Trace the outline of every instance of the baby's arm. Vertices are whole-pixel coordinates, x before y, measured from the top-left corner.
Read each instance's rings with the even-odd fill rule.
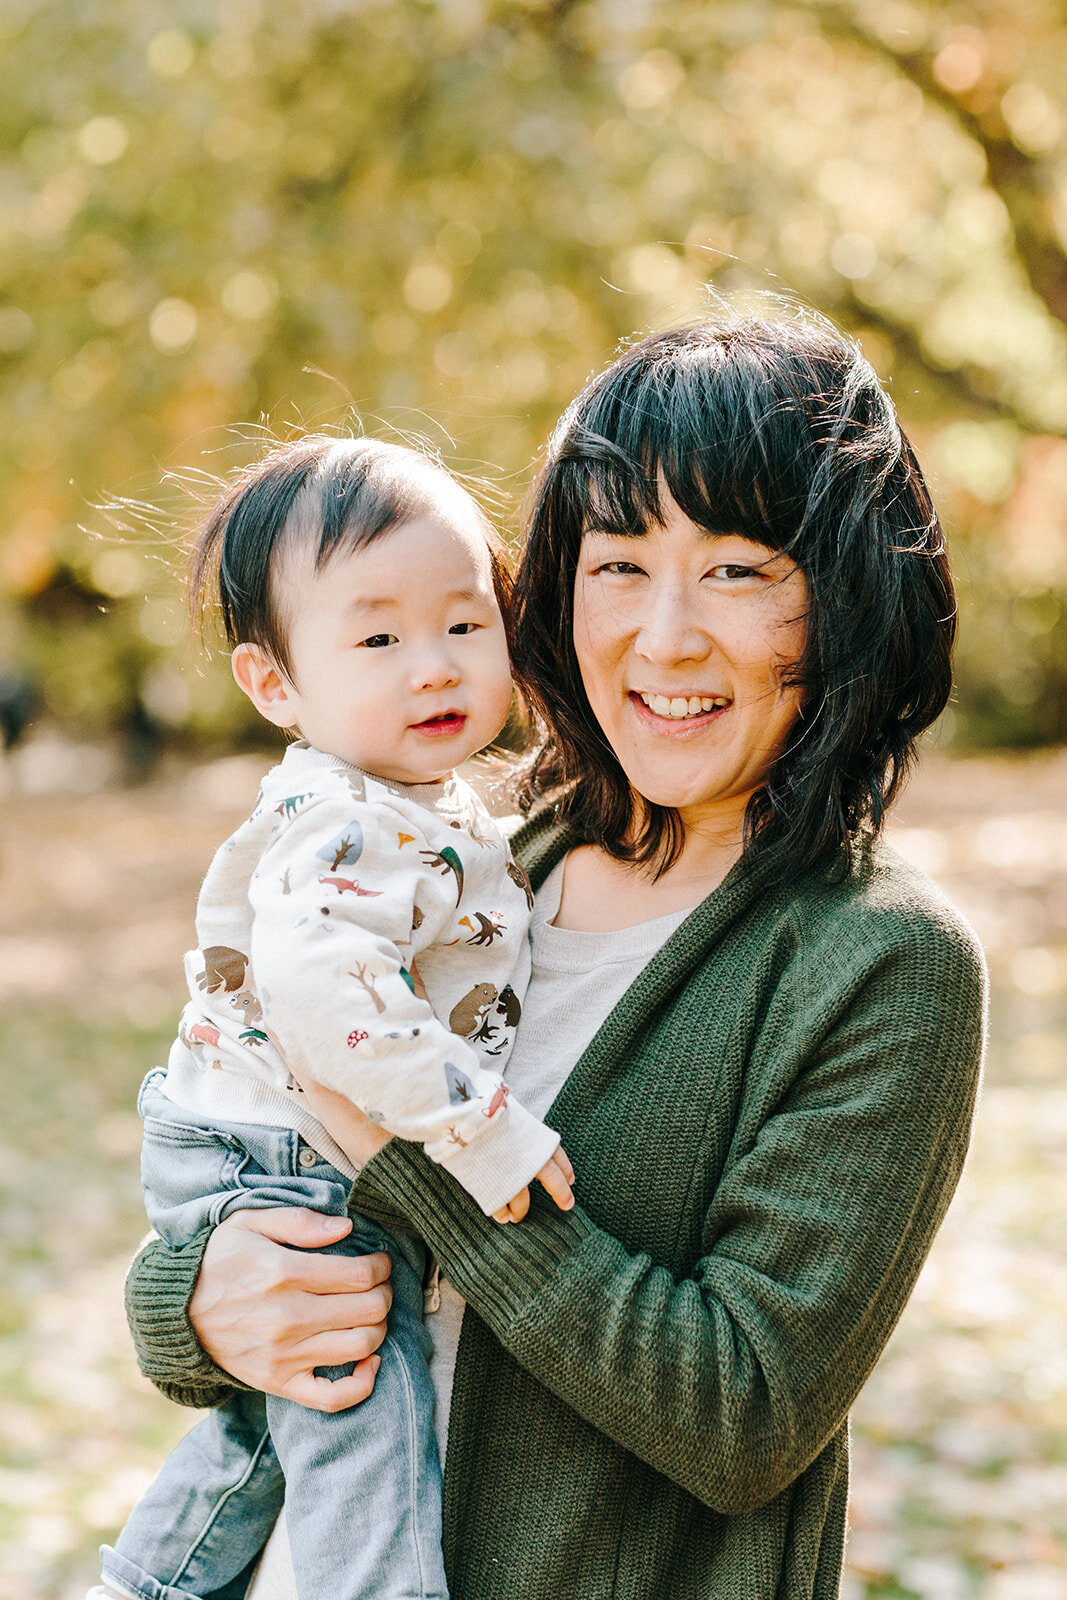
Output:
[[[572,1188],[574,1181],[573,1167],[561,1144],[545,1166],[535,1176],[561,1210],[570,1210],[575,1203]],[[501,1223],[522,1221],[529,1209],[530,1193],[528,1184],[504,1206],[494,1213],[494,1220]],[[414,993],[428,1003],[428,996],[413,960],[410,967]]]
[[[390,1141],[348,1097],[326,1088],[315,1080],[303,1078],[301,1083],[313,1112],[357,1168],[361,1168]],[[560,1144],[550,1159],[536,1176],[562,1211],[570,1210],[575,1203],[573,1192],[574,1174],[572,1164]],[[492,1215],[500,1223],[521,1221],[529,1211],[530,1193],[528,1185]]]
[[[411,968],[414,950],[456,943],[465,930],[456,925],[463,872],[448,876],[427,869],[426,858],[443,859],[410,819],[387,806],[328,795],[313,799],[288,820],[262,859],[249,891],[253,910],[252,968],[267,1027],[298,1081],[311,1077],[348,1097],[382,1129],[420,1144],[468,1190],[487,1214],[500,1210],[552,1160],[559,1136],[508,1097],[505,1085],[464,1038],[449,1030],[417,992]],[[467,999],[478,999],[481,987],[492,998],[497,991],[488,983],[474,987]]]

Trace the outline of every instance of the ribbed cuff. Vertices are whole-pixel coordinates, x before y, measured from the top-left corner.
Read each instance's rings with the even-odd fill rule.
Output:
[[[516,1101],[510,1103],[480,1129],[467,1145],[435,1157],[476,1201],[486,1215],[490,1216],[505,1205],[531,1183],[559,1146],[560,1136]]]
[[[182,1249],[170,1249],[156,1236],[150,1238],[133,1261],[126,1280],[126,1311],[140,1369],[162,1392],[177,1403],[200,1408],[216,1405],[228,1399],[236,1390],[248,1388],[215,1365],[200,1345],[188,1317],[188,1306],[212,1229],[206,1226]]]
[[[375,1215],[400,1213],[424,1239],[437,1257],[448,1280],[502,1339],[537,1295],[543,1278],[599,1231],[579,1206],[564,1213],[538,1187],[533,1188],[530,1214],[519,1224],[500,1224],[485,1216],[454,1178],[413,1144],[395,1138],[363,1168],[352,1190],[353,1203]]]

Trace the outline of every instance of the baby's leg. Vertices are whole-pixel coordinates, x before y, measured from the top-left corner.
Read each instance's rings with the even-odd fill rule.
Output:
[[[165,1593],[168,1600],[211,1595],[212,1600],[241,1600],[251,1570],[284,1501],[284,1479],[270,1440],[263,1396],[241,1392],[213,1411],[180,1442],[132,1514],[114,1548],[103,1547],[103,1582],[108,1588],[153,1600]],[[147,1078],[138,1101],[144,1122],[142,1173],[150,1219],[171,1248],[183,1248],[197,1232],[233,1207],[258,1203],[283,1204],[288,1198],[286,1166],[299,1171],[295,1136],[283,1130],[224,1126],[172,1103],[163,1092],[161,1072]]]
[[[269,1434],[263,1395],[242,1393],[214,1410],[179,1443],[131,1515],[114,1548],[101,1548],[103,1582],[123,1595],[194,1599],[239,1600],[245,1593],[252,1568],[273,1527],[284,1498],[284,1480]]]
[[[440,1473],[433,1422],[433,1391],[427,1363],[431,1347],[422,1319],[422,1285],[417,1253],[356,1216],[353,1235],[332,1248],[336,1252],[386,1250],[392,1258],[393,1303],[373,1394],[362,1404],[341,1413],[322,1414],[269,1395],[266,1401],[271,1434],[286,1477],[286,1518],[299,1595],[340,1600],[447,1600],[441,1545]],[[329,1377],[351,1369],[320,1369]]]

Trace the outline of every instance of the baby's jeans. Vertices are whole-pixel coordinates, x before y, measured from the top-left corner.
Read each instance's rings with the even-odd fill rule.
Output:
[[[324,1253],[388,1252],[392,1259],[393,1302],[373,1393],[366,1402],[329,1415],[268,1395],[243,1391],[215,1409],[180,1442],[132,1514],[115,1547],[102,1547],[104,1578],[117,1590],[148,1600],[238,1600],[284,1502],[300,1600],[448,1600],[441,1551],[440,1472],[434,1430],[429,1338],[422,1324],[423,1247],[347,1210],[350,1181],[289,1129],[211,1121],[172,1103],[161,1090],[164,1074],[156,1071],[143,1084],[139,1104],[144,1124],[142,1172],[150,1220],[171,1248],[181,1248],[203,1227],[239,1209],[296,1205],[353,1218],[353,1233]],[[317,1369],[328,1377],[348,1372],[348,1367]]]

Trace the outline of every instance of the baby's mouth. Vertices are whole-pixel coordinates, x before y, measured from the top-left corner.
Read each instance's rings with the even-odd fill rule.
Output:
[[[638,697],[654,715],[673,720],[681,720],[707,714],[713,711],[725,709],[731,702],[727,696],[669,696],[638,691]]]
[[[416,729],[430,733],[440,733],[457,732],[464,726],[466,719],[464,715],[455,711],[449,711],[426,719],[413,725]]]

